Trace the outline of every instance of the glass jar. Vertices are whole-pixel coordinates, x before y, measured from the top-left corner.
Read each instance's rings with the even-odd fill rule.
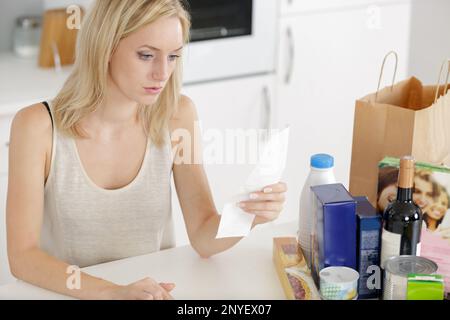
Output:
[[[13,41],[13,49],[16,55],[20,57],[27,58],[31,58],[37,56],[39,52],[41,31],[42,18],[39,16],[23,16],[17,18],[16,23],[14,30]]]

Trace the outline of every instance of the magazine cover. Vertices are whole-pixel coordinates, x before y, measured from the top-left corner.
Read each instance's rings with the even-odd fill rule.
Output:
[[[445,276],[445,290],[448,295],[450,288],[450,219],[449,206],[450,198],[449,194],[450,190],[450,168],[428,164],[421,162],[416,162],[415,182],[413,198],[416,204],[421,208],[423,215],[423,221],[421,237],[421,256],[425,257],[437,263],[438,267],[438,274]],[[377,210],[382,213],[389,202],[395,199],[397,191],[397,181],[399,166],[399,158],[386,157],[379,164],[378,188],[377,197]]]

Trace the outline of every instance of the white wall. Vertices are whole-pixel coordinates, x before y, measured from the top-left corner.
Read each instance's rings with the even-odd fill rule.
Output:
[[[52,9],[56,8],[67,7],[73,4],[77,4],[87,8],[95,1],[93,0],[44,0],[44,8],[47,9]]]
[[[12,50],[12,36],[14,28],[16,17],[23,15],[38,15],[42,14],[43,2],[45,0],[0,0],[0,51],[7,51]]]
[[[411,24],[410,47],[410,63],[409,68],[410,74],[415,76],[427,84],[436,84],[440,68],[443,60],[450,58],[450,39],[449,35],[450,27],[450,0],[416,0],[413,2]]]
[[[93,0],[0,0],[0,52],[8,51],[12,51],[12,37],[16,18],[23,15],[42,15],[45,10],[59,8],[64,8],[72,4],[77,4],[87,8],[95,1]]]

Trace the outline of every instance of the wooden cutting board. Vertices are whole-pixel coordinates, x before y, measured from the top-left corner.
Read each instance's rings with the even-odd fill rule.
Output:
[[[75,59],[75,51],[78,29],[69,29],[67,26],[67,21],[70,16],[65,9],[59,9],[47,10],[44,14],[40,45],[40,50],[38,62],[39,66],[45,68],[55,67],[55,57],[54,53],[57,49],[61,65],[70,65],[74,63]],[[81,17],[83,17],[83,10],[81,10]]]

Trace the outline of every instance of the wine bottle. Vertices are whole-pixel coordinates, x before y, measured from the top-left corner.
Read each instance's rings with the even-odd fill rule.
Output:
[[[415,161],[412,156],[407,156],[400,159],[400,168],[398,178],[398,187],[396,200],[392,201],[386,208],[383,215],[382,245],[381,248],[381,267],[384,268],[386,260],[394,256],[403,255],[420,255],[420,236],[422,224],[422,213],[420,208],[415,204],[413,200]]]

